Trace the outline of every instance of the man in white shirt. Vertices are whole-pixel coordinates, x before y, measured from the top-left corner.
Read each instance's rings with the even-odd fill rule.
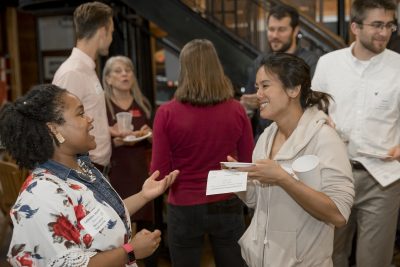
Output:
[[[396,5],[390,0],[354,0],[351,11],[351,29],[355,36],[355,42],[348,48],[332,52],[319,59],[312,83],[313,90],[330,93],[334,100],[331,104],[329,114],[336,125],[336,129],[347,144],[349,156],[352,161],[356,195],[352,212],[347,225],[336,230],[334,252],[333,256],[334,266],[341,267],[349,266],[348,258],[351,252],[353,236],[357,231],[356,265],[362,267],[389,267],[392,259],[397,219],[400,200],[400,181],[385,187],[381,186],[365,168],[362,164],[353,159],[364,155],[360,152],[365,151],[375,154],[387,154],[391,160],[400,160],[400,55],[386,48],[392,32],[396,30],[394,19]],[[385,161],[376,160],[380,168],[384,167]]]
[[[86,114],[94,119],[93,123],[94,127],[93,132],[97,145],[95,149],[89,152],[92,161],[102,172],[109,163],[111,152],[111,141],[106,111],[104,92],[95,70],[96,65],[95,61],[98,55],[106,56],[112,41],[112,35],[114,28],[112,17],[113,13],[111,7],[99,2],[90,2],[78,6],[74,12],[74,23],[77,42],[70,56],[60,67],[56,72],[52,83],[66,89],[77,96],[81,101],[84,107]]]

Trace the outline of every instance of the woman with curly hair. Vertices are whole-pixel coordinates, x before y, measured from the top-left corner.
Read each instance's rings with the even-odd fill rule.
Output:
[[[9,262],[14,266],[33,266],[131,266],[136,266],[135,258],[141,259],[152,254],[160,242],[160,231],[143,230],[132,237],[130,216],[149,201],[161,194],[175,181],[178,171],[169,172],[164,179],[157,181],[158,171],[154,172],[145,182],[140,192],[122,200],[99,171],[93,165],[86,154],[97,146],[95,140],[91,134],[93,119],[86,115],[82,104],[76,96],[54,85],[38,85],[13,103],[6,104],[0,113],[0,140],[6,149],[21,167],[31,169],[32,173],[25,182],[11,212],[14,228],[8,256]]]

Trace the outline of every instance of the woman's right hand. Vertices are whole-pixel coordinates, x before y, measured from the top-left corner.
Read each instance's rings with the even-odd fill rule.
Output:
[[[152,232],[148,230],[144,229],[143,229],[134,236],[130,243],[133,246],[134,252],[136,259],[142,259],[147,257],[154,253],[154,252],[158,247],[160,243],[161,239],[161,233],[158,229]]]
[[[109,126],[109,130],[111,137],[121,137],[121,135],[118,128],[118,124],[116,122],[113,126]]]

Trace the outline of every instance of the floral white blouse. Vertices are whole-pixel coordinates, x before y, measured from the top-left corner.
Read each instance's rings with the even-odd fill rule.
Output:
[[[100,188],[113,193],[106,198],[112,198],[119,203],[125,215],[119,215],[115,208],[98,196],[98,192],[90,189],[82,178],[75,171],[55,162],[47,162],[33,171],[24,184],[17,200],[10,212],[14,227],[12,238],[8,254],[8,261],[13,266],[27,266],[31,267],[42,266],[87,266],[90,258],[98,252],[104,251],[119,247],[126,243],[131,238],[130,220],[126,209],[122,201],[102,175],[95,169],[97,179],[102,179]]]

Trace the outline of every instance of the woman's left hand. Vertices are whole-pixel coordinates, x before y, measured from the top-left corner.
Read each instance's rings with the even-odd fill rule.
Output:
[[[141,130],[144,134],[145,135],[152,131],[152,129],[146,124],[144,125],[140,128],[140,132]]]
[[[144,135],[148,134],[148,133],[152,132],[152,129],[146,124],[142,126],[140,130],[141,131],[145,134]],[[147,136],[147,140],[152,143],[152,136],[151,134],[148,138]]]
[[[291,176],[275,161],[267,159],[255,161],[256,165],[254,166],[242,168],[238,168],[239,171],[243,171],[248,172],[248,178],[252,180],[256,180],[263,184],[274,185],[278,185],[286,179],[290,179]]]
[[[164,193],[169,186],[174,182],[179,173],[179,171],[178,170],[174,170],[167,175],[161,180],[156,180],[160,174],[159,171],[155,171],[144,183],[142,187],[142,194],[144,198],[148,201],[149,201]]]

